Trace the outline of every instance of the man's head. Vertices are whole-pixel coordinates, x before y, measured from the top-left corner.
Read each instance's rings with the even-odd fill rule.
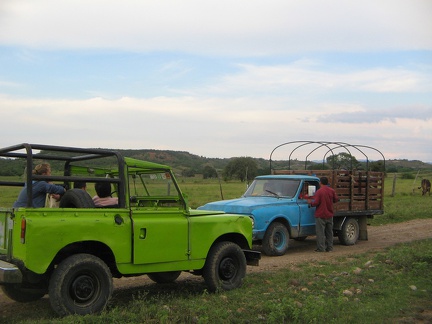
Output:
[[[328,183],[328,178],[326,177],[321,177],[320,179],[320,183],[323,185],[328,185],[329,181]]]
[[[80,181],[75,181],[74,184],[74,188],[79,189],[87,190],[86,189],[86,182]]]
[[[95,184],[95,188],[97,195],[101,198],[103,198],[111,196],[111,184],[107,182],[98,182]]]

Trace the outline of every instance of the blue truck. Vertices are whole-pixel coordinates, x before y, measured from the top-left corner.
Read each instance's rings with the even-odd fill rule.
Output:
[[[227,213],[250,216],[253,222],[253,243],[262,245],[262,250],[266,255],[277,256],[285,254],[288,248],[290,239],[302,240],[315,235],[315,208],[309,206],[307,199],[312,197],[319,188],[319,177],[326,176],[329,180],[331,187],[336,190],[340,200],[335,206],[334,229],[334,235],[338,237],[341,244],[348,245],[353,245],[359,240],[367,240],[367,219],[383,213],[384,172],[333,170],[273,170],[271,175],[257,176],[243,195],[237,199],[217,201],[208,203],[197,209],[223,211]]]

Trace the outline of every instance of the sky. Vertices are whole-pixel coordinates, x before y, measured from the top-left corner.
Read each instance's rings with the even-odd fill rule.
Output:
[[[120,149],[150,149],[184,151],[209,158],[250,157],[268,159],[273,149],[280,144],[293,141],[327,141],[369,146],[383,153],[386,159],[405,159],[432,162],[432,1],[428,0],[241,0],[125,0],[121,1],[103,0],[0,0],[0,147],[29,143]],[[272,159],[285,159],[291,151],[283,148],[273,155]],[[372,149],[367,155],[370,160],[382,158]]]

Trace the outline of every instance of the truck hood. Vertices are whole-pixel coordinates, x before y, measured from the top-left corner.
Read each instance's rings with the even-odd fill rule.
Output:
[[[198,206],[198,210],[206,210],[223,211],[227,213],[244,214],[251,214],[254,210],[262,208],[266,208],[280,205],[289,203],[293,201],[293,199],[282,198],[272,197],[245,197],[236,199],[211,202],[199,207]]]

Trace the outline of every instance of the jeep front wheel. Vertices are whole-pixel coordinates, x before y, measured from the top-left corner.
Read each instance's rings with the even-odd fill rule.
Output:
[[[240,287],[246,274],[246,259],[244,254],[240,247],[236,244],[231,242],[220,242],[213,246],[210,250],[204,267],[203,274],[204,279],[208,287],[209,291],[214,292],[220,289],[223,290],[231,290]]]
[[[51,306],[55,312],[61,316],[65,316],[71,314],[85,315],[87,314],[98,313],[104,310],[112,294],[113,288],[112,276],[110,271],[106,264],[99,258],[88,254],[76,254],[62,261],[54,271],[49,284],[49,294]]]

